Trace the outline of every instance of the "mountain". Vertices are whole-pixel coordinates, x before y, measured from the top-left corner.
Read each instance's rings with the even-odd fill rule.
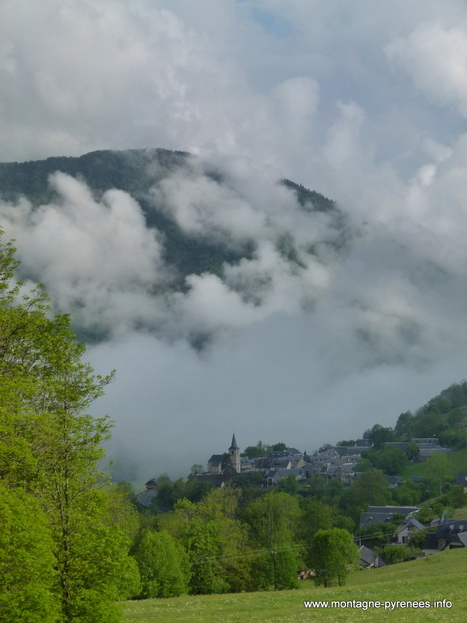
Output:
[[[44,160],[18,163],[0,163],[0,196],[6,201],[15,202],[23,195],[35,206],[47,204],[56,200],[56,193],[49,183],[49,176],[58,171],[84,181],[96,196],[100,196],[107,190],[118,189],[128,193],[137,200],[142,208],[148,228],[156,228],[165,235],[165,260],[176,269],[182,279],[188,275],[209,272],[219,275],[223,263],[238,262],[242,257],[251,258],[255,247],[254,240],[246,240],[236,250],[215,242],[206,234],[190,235],[183,231],[174,219],[156,203],[149,201],[148,192],[164,179],[178,171],[188,168],[191,158],[190,153],[163,149],[141,149],[122,151],[96,151],[77,157],[52,157]],[[293,191],[304,211],[313,211],[331,214],[337,227],[343,227],[345,218],[334,202],[320,194],[284,178],[283,185]],[[290,261],[297,261],[289,240],[283,238],[277,242]],[[219,184],[223,184],[223,174],[208,166],[202,173]],[[316,249],[310,249],[310,253],[317,253]]]
[[[274,286],[274,263],[290,282],[301,282],[300,304],[309,304],[316,296],[310,289],[309,267],[327,267],[345,251],[350,236],[346,214],[333,201],[288,179],[275,181],[238,178],[227,168],[206,163],[186,152],[157,149],[120,151],[95,151],[79,157],[54,157],[39,161],[16,163],[0,163],[0,199],[1,215],[6,231],[18,240],[22,280],[42,281],[62,311],[72,311],[76,330],[89,341],[103,339],[115,329],[103,307],[117,304],[101,300],[92,313],[86,316],[90,288],[100,297],[103,290],[141,294],[141,290],[161,303],[163,296],[179,292],[182,296],[193,289],[193,276],[214,275],[231,291],[237,293],[243,301],[255,308],[261,307]],[[145,231],[153,233],[160,251],[146,254],[158,275],[148,277],[142,267],[139,275],[136,255],[155,245],[139,230],[137,248],[110,238],[124,227],[125,218],[133,228],[138,214],[143,214]],[[65,265],[72,262],[67,251],[54,252],[60,237],[69,237],[71,244],[95,247],[95,274],[79,274],[79,265],[86,263],[86,257],[78,257],[65,275]],[[132,325],[157,330],[162,324],[136,315]],[[194,342],[205,339],[210,329],[190,329]],[[103,270],[118,259],[123,266],[106,277]],[[166,318],[179,301],[170,300],[164,312]],[[83,232],[89,229],[96,241],[90,242]],[[38,250],[39,231],[43,237],[42,248]],[[104,229],[110,218],[114,221],[105,234]],[[93,224],[94,216],[101,211],[100,221]],[[31,258],[31,246],[38,256]],[[125,284],[119,283],[126,272]]]

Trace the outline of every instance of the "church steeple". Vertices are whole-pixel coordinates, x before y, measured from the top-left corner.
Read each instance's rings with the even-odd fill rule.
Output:
[[[240,473],[241,469],[240,464],[240,450],[238,446],[236,441],[235,434],[233,434],[232,439],[231,445],[229,451],[230,458],[232,465],[237,473]]]

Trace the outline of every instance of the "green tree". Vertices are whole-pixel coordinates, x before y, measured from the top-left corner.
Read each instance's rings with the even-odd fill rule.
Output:
[[[273,586],[278,589],[295,587],[297,582],[297,574],[302,546],[297,537],[298,525],[301,513],[298,500],[287,493],[272,491],[253,501],[246,510],[243,516],[250,528],[250,537],[255,548],[264,550],[254,562],[254,568],[255,588],[263,589]]]
[[[178,501],[173,512],[160,517],[159,524],[171,534],[183,545],[189,556],[191,568],[190,592],[194,594],[249,590],[251,586],[250,568],[251,552],[247,542],[246,529],[236,517],[240,491],[228,487],[224,489],[213,489],[197,503],[193,503],[186,499]]]
[[[388,564],[394,564],[406,561],[413,559],[417,557],[423,556],[423,552],[421,549],[409,546],[410,547],[403,547],[396,545],[387,545],[379,550],[380,554],[385,562]]]
[[[342,495],[340,499],[340,506],[343,513],[351,516],[358,523],[361,511],[365,509],[370,505],[384,505],[390,503],[391,495],[388,489],[388,482],[382,471],[373,469],[363,472],[358,480],[352,483],[351,487],[346,490]]]
[[[299,488],[299,484],[295,475],[294,474],[290,474],[280,480],[279,487],[280,490],[293,495],[297,494]]]
[[[228,453],[224,453],[223,458],[221,464],[222,474],[227,478],[232,478],[237,476],[237,473],[232,463],[231,457]]]
[[[260,441],[254,446],[249,446],[245,448],[243,455],[249,458],[266,457],[268,453],[270,448],[261,441]]]
[[[404,438],[411,437],[412,435],[414,423],[414,418],[413,414],[409,411],[405,412],[406,413],[401,413],[397,421],[395,429],[395,433],[398,438]]]
[[[23,295],[21,285],[12,280],[17,265],[12,244],[0,245],[0,477],[4,486],[21,496],[24,491],[33,496],[45,515],[52,540],[51,549],[57,576],[53,594],[60,604],[62,621],[109,623],[118,619],[120,615],[115,603],[118,598],[126,596],[125,580],[135,576],[135,567],[128,555],[131,540],[113,521],[108,494],[96,488],[106,480],[98,467],[104,455],[101,445],[110,435],[111,423],[107,418],[94,418],[85,413],[92,400],[101,395],[104,387],[113,378],[94,375],[92,368],[81,361],[85,348],[72,335],[68,315],[52,315],[48,298],[37,288]],[[10,550],[14,566],[14,551]]]
[[[390,428],[385,428],[379,424],[375,424],[372,428],[369,434],[369,439],[373,442],[373,446],[377,449],[382,448],[385,442],[395,441],[395,436],[394,431]]]
[[[408,463],[407,455],[401,449],[390,447],[386,447],[379,452],[376,461],[376,467],[380,469],[389,475],[395,475],[401,473],[404,468]]]
[[[312,561],[315,572],[315,580],[317,584],[328,587],[333,585],[337,581],[340,587],[345,584],[345,580],[350,570],[357,565],[358,557],[358,549],[354,542],[351,534],[345,530],[338,528],[333,528],[326,530],[318,530],[313,537],[312,546]]]
[[[7,623],[51,623],[57,621],[60,606],[56,591],[58,579],[55,569],[56,560],[53,554],[53,543],[46,517],[35,498],[21,489],[14,491],[0,484],[0,621]]]
[[[135,554],[141,578],[141,590],[140,597],[144,599],[172,597],[182,595],[188,591],[188,584],[190,576],[188,556],[182,547],[171,535],[164,531],[156,532],[147,529],[139,541]]]
[[[304,499],[301,503],[302,516],[300,523],[300,538],[304,545],[304,559],[307,566],[311,566],[312,556],[312,543],[315,533],[319,530],[325,530],[333,527],[336,514],[335,508],[327,505],[310,496]]]
[[[439,488],[439,495],[441,495],[445,485],[453,476],[453,467],[449,458],[444,454],[436,452],[427,460],[426,475],[433,488]]]

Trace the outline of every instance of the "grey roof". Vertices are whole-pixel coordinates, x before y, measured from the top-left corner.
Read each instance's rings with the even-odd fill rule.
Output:
[[[407,442],[384,442],[383,446],[397,449],[404,450],[408,447],[410,442],[405,441]]]
[[[224,456],[223,454],[219,455],[213,454],[209,460],[208,459],[208,464],[210,464],[214,466],[219,466],[222,462],[224,458]]]
[[[284,458],[274,458],[271,462],[271,468],[285,468],[291,463],[290,458],[286,457]]]
[[[420,447],[419,455],[421,458],[434,456],[433,455],[436,453],[445,454],[450,454],[454,451],[450,448],[446,448],[439,446],[434,446],[430,447]]]
[[[366,512],[361,513],[360,522],[360,527],[365,527],[382,522],[389,522],[395,514],[402,514],[406,516],[420,509],[418,507],[400,506],[374,506],[369,508]]]
[[[397,488],[405,482],[402,478],[395,476],[386,476],[387,482],[388,480],[389,489],[395,489]]]
[[[362,450],[367,450],[370,448],[368,447],[364,447],[344,446],[336,446],[331,449],[333,450],[341,456],[361,455]]]
[[[460,485],[467,486],[467,472],[459,472],[457,476],[456,483],[456,484]]]
[[[256,464],[255,464],[258,469],[269,469],[271,465],[271,459],[263,457],[258,459],[257,458]]]
[[[367,510],[369,512],[392,512],[393,514],[398,513],[402,514],[407,515],[411,512],[419,511],[419,507],[415,506],[403,506],[387,505],[385,506],[369,506]]]
[[[406,527],[414,527],[418,529],[418,530],[422,530],[424,529],[424,525],[414,517],[407,517],[398,528],[398,532]]]
[[[157,498],[157,493],[158,493],[156,489],[149,489],[137,495],[137,499],[138,503],[147,508],[149,507],[152,501],[156,496]]]
[[[436,534],[437,538],[446,538],[451,535],[465,532],[467,529],[467,520],[457,520],[451,519],[437,525]]]
[[[236,434],[233,434],[232,439],[231,445],[229,449],[230,450],[238,450],[239,448],[236,442],[235,435]]]
[[[360,558],[361,566],[369,566],[377,564],[376,566],[381,567],[386,565],[385,561],[371,549],[367,547],[362,545],[359,549]]]

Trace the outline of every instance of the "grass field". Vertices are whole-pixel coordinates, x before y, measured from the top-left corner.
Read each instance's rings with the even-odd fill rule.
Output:
[[[467,448],[458,450],[447,456],[448,457],[452,465],[453,476],[457,476],[458,473],[467,471]],[[400,476],[407,478],[414,476],[426,477],[427,462],[422,462],[413,464],[407,465],[401,473]]]
[[[302,587],[293,591],[252,593],[183,597],[161,600],[149,600],[124,603],[125,623],[149,623],[163,621],[167,623],[280,623],[322,622],[329,623],[353,623],[383,621],[419,623],[426,622],[459,623],[467,620],[467,547],[458,550],[448,551],[415,561],[390,566],[376,570],[358,571],[349,576],[347,586],[336,588],[316,588],[311,580],[304,581]],[[384,601],[429,601],[448,600],[453,603],[451,608],[404,608],[384,609]],[[331,601],[354,601],[362,602],[375,601],[383,602],[383,606],[378,609],[371,607],[366,610],[356,607],[330,608]],[[304,600],[329,601],[329,608],[305,608]]]

